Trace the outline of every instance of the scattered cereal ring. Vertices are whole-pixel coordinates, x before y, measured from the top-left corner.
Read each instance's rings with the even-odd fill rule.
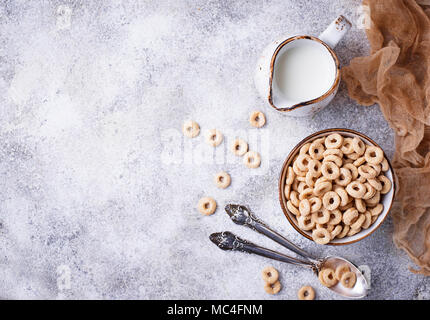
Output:
[[[362,198],[363,196],[366,192],[366,187],[361,183],[357,181],[354,181],[347,185],[346,190],[349,195],[355,198]]]
[[[252,126],[259,128],[263,126],[266,122],[265,116],[262,112],[258,111],[255,111],[251,113],[249,121]]]
[[[341,147],[343,143],[343,138],[340,134],[336,133],[332,134],[331,134],[326,137],[324,143],[327,149],[328,148],[333,149],[337,149]]]
[[[323,206],[328,210],[332,211],[338,208],[340,204],[340,199],[339,195],[335,192],[334,191],[330,191],[326,193],[325,193],[322,200]]]
[[[344,272],[340,280],[341,284],[346,288],[352,288],[355,286],[356,280],[356,274],[353,272]]]
[[[315,298],[315,293],[314,289],[310,286],[305,286],[301,288],[300,288],[298,292],[298,299],[301,300],[314,300]]]
[[[214,179],[216,186],[223,189],[227,188],[230,184],[231,182],[231,178],[229,174],[225,172],[220,172],[215,175]]]
[[[356,218],[358,217],[359,213],[357,209],[355,208],[350,208],[344,212],[343,215],[342,220],[345,225],[351,225]]]
[[[206,142],[210,145],[214,147],[218,146],[223,140],[223,136],[221,132],[219,130],[215,129],[211,129],[206,132]]]
[[[316,225],[315,221],[312,219],[310,215],[306,216],[299,216],[297,219],[299,228],[305,231],[308,231],[314,229]]]
[[[319,273],[319,279],[322,284],[327,287],[331,287],[337,284],[338,280],[336,279],[334,270],[330,268],[323,268]]]
[[[265,282],[269,284],[274,284],[277,280],[278,282],[279,275],[278,271],[273,267],[271,266],[267,266],[269,267],[264,268],[262,272],[262,277]]]
[[[353,139],[349,137],[346,138],[345,137],[342,145],[341,150],[345,156],[346,155],[353,153],[354,151],[352,144],[352,141]]]
[[[309,149],[309,154],[312,158],[316,160],[320,160],[324,157],[323,154],[324,150],[324,146],[320,143],[313,142],[310,146]]]
[[[273,284],[265,283],[264,288],[266,292],[267,293],[273,295],[278,293],[281,289],[281,283],[278,281],[277,281]]]
[[[349,266],[346,264],[342,264],[336,267],[335,273],[336,279],[340,281],[342,276],[345,272],[349,272],[351,271]]]
[[[239,138],[235,140],[234,141],[231,147],[231,151],[237,156],[243,156],[248,150],[248,146],[247,142]]]
[[[204,197],[200,199],[198,203],[198,209],[202,214],[206,215],[210,215],[214,213],[216,209],[217,206],[215,201],[213,198],[209,197]]]
[[[365,155],[366,161],[370,164],[378,164],[382,162],[384,158],[384,155],[382,150],[378,147],[372,146],[368,146],[366,149]]]
[[[182,131],[184,135],[190,138],[193,138],[199,135],[200,131],[200,129],[199,125],[195,121],[189,120],[184,123],[182,127]]]
[[[339,169],[339,174],[338,178],[335,179],[336,184],[340,185],[341,186],[345,186],[349,184],[352,180],[352,175],[350,170],[346,168],[343,167]]]
[[[361,156],[365,152],[366,148],[366,146],[364,142],[359,138],[358,137],[354,137],[352,141],[352,146],[354,150],[354,152]]]
[[[329,231],[326,229],[320,228],[316,228],[318,229],[314,229],[312,233],[312,237],[315,242],[322,245],[329,243],[331,239],[331,235]]]
[[[385,176],[384,175],[380,175],[379,177],[378,175],[378,180],[379,180],[382,186],[381,190],[380,191],[381,194],[385,194],[389,192],[391,190],[392,184],[390,180]]]
[[[259,167],[261,163],[261,159],[259,153],[252,151],[247,151],[249,152],[245,153],[243,161],[245,165],[249,168],[255,168]]]

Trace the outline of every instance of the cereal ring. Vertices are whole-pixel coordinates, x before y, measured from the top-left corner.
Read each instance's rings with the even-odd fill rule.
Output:
[[[300,206],[299,205],[300,199],[299,201],[299,196],[298,192],[293,190],[293,191],[290,192],[290,200],[293,206],[294,205],[296,207]]]
[[[303,193],[306,189],[311,189],[311,187],[310,187],[303,181],[304,182],[299,182],[298,189],[299,194]]]
[[[315,181],[315,185],[316,185],[322,182],[330,182],[328,179],[322,176],[320,177]]]
[[[343,160],[339,157],[335,155],[329,155],[325,157],[324,157],[322,162],[324,163],[325,162],[329,162],[327,161],[333,162],[339,167],[341,167],[343,162]]]
[[[385,157],[381,163],[381,168],[383,172],[385,172],[389,170],[389,164],[387,159]]]
[[[297,219],[299,228],[305,231],[308,231],[314,229],[316,224],[314,220],[312,219],[310,215],[306,216],[299,216]]]
[[[305,154],[300,154],[297,158],[295,162],[297,165],[298,169],[301,171],[307,172],[308,171],[308,167],[310,160],[312,160],[309,155]]]
[[[311,208],[310,203],[308,199],[304,199],[300,201],[299,207],[299,211],[301,216],[306,216],[310,214],[311,212]]]
[[[305,286],[301,288],[300,289],[298,292],[298,299],[301,300],[314,300],[315,298],[315,293],[314,289],[310,286]]]
[[[339,176],[336,180],[335,178],[336,185],[337,184],[341,186],[345,186],[349,184],[352,180],[352,175],[350,170],[344,167],[343,167],[339,169]]]
[[[259,153],[252,151],[247,151],[249,152],[245,153],[243,160],[244,164],[249,168],[256,168],[260,166],[261,162],[261,158],[259,154]]]
[[[352,288],[355,286],[356,280],[356,274],[353,272],[345,272],[342,276],[340,280],[341,284],[346,288]]]
[[[338,280],[336,279],[334,270],[330,268],[324,268],[318,274],[320,282],[325,286],[327,287],[331,287],[337,284]]]
[[[335,192],[334,191],[330,191],[326,193],[325,193],[322,200],[323,206],[328,210],[332,211],[338,208],[340,204],[340,199],[339,195]]]
[[[315,183],[316,178],[313,176],[311,172],[307,172],[305,179],[306,184],[310,187],[312,187],[316,184]]]
[[[352,202],[348,202],[348,204],[344,206],[340,206],[339,209],[340,210],[343,212],[347,210],[348,210],[348,209],[353,207],[353,203]],[[352,197],[347,196],[350,198]]]
[[[198,203],[198,209],[202,214],[206,215],[210,215],[214,213],[216,209],[217,205],[214,199],[210,197],[204,197],[200,199]]]
[[[293,164],[293,170],[296,175],[297,176],[301,176],[305,177],[307,172],[305,171],[301,171],[298,167],[298,163],[295,161]]]
[[[367,164],[371,167],[376,171],[376,176],[379,176],[380,172],[381,174],[382,168],[380,164]]]
[[[372,224],[377,220],[379,216],[372,216],[371,224]]]
[[[293,183],[294,182],[295,174],[292,167],[290,165],[287,170],[286,184],[290,184],[289,185]]]
[[[378,178],[382,186],[382,189],[380,191],[381,194],[385,194],[389,192],[391,190],[392,184],[390,180],[385,176],[384,175],[380,175]]]
[[[382,190],[382,183],[378,180],[380,179],[370,178],[372,179],[367,179],[368,182],[375,190],[380,191]]]
[[[327,223],[330,219],[330,212],[327,210],[320,210],[320,211],[312,213],[312,219],[318,224],[323,224]]]
[[[247,142],[239,138],[235,140],[234,141],[231,147],[231,151],[232,151],[234,155],[239,156],[243,156],[248,150],[248,146]]]
[[[369,210],[372,216],[377,216],[382,213],[384,207],[383,204],[380,203],[378,204],[373,208]]]
[[[372,198],[365,200],[367,206],[372,207],[377,206],[379,204],[380,200],[380,192],[378,191],[376,191],[374,196]]]
[[[326,223],[327,224],[316,224],[316,228],[319,229],[326,229],[330,234],[333,231],[335,226],[334,225],[330,225]]]
[[[315,242],[322,245],[329,243],[331,239],[331,235],[329,231],[326,229],[320,228],[316,228],[318,229],[314,229],[312,233],[312,237]]]
[[[288,201],[289,199],[290,201],[291,185],[286,184],[284,187],[284,195]]]
[[[341,159],[342,159],[344,155],[343,154],[341,150],[339,149],[326,149],[323,154],[324,157],[331,155],[334,155],[340,158]]]
[[[331,232],[330,235],[331,233],[331,239],[333,239],[340,234],[343,228],[342,225],[338,224]]]
[[[305,177],[301,176],[297,176],[296,179],[301,182],[305,182],[306,184],[306,175]]]
[[[362,224],[364,223],[366,218],[364,214],[360,214],[354,223],[353,223],[349,226],[353,229],[361,229]]]
[[[337,235],[337,238],[341,239],[345,237],[349,232],[350,228],[348,225],[344,225],[341,233]]]
[[[219,173],[215,175],[214,180],[217,187],[220,188],[224,189],[228,187],[229,186],[231,182],[231,178],[229,174],[225,172],[219,172]]]
[[[364,184],[366,188],[366,192],[363,196],[362,198],[363,200],[367,200],[371,198],[375,195],[376,191],[368,182],[364,183]]]
[[[363,156],[359,158],[353,162],[353,165],[357,167],[357,168],[365,163],[365,161],[366,161],[364,156]]]
[[[320,143],[313,142],[310,146],[309,149],[309,154],[313,159],[317,160],[321,160],[324,156],[323,155],[324,150],[325,152],[324,146]]]
[[[218,146],[223,140],[223,136],[221,132],[219,130],[215,129],[211,129],[206,132],[206,142],[210,145],[214,147]]]
[[[269,266],[265,268],[264,268],[262,272],[262,277],[265,282],[269,284],[274,284],[277,280],[278,282],[279,275],[278,271],[273,267]]]
[[[355,198],[362,198],[362,197],[366,192],[366,187],[361,183],[357,181],[354,181],[347,185],[346,190],[349,195]]]
[[[367,179],[370,179],[376,177],[377,173],[376,170],[369,165],[360,165],[362,166],[358,167],[358,171],[359,175]]]
[[[352,177],[353,180],[357,179],[358,175],[359,175],[357,167],[356,167],[351,163],[347,163],[343,165],[343,167],[349,170],[350,170]]]
[[[342,214],[340,210],[336,209],[334,210],[329,212],[330,218],[328,222],[326,222],[330,225],[338,225],[342,220]]]
[[[183,133],[186,137],[193,138],[199,135],[200,131],[200,129],[199,125],[195,121],[189,120],[184,123],[182,127],[182,131]]]
[[[296,179],[295,179],[292,185],[292,188],[294,191],[298,191],[298,187],[299,181]]]
[[[349,233],[348,231],[347,236],[352,236],[360,232],[361,230],[361,228],[356,229],[350,228]]]
[[[309,202],[311,206],[311,213],[317,212],[317,211],[321,209],[322,205],[322,200],[320,198],[316,197],[313,197],[309,199]]]
[[[322,175],[321,171],[321,167],[322,165],[320,161],[313,159],[311,159],[308,164],[308,174],[309,172],[312,176],[317,178],[321,176]]]
[[[384,158],[384,155],[382,149],[378,147],[372,146],[368,146],[366,149],[365,153],[365,157],[366,161],[370,164],[378,164],[382,162]]]
[[[352,144],[352,141],[353,139],[349,137],[346,138],[345,137],[342,145],[341,150],[345,156],[346,155],[353,153],[354,151]]]
[[[339,167],[334,163],[329,161],[325,162],[323,162],[321,169],[322,175],[329,180],[334,180],[339,177],[340,173]]]
[[[308,151],[310,147],[311,143],[307,143],[303,145],[300,149],[299,154],[304,154],[308,153]]]
[[[346,264],[342,264],[336,267],[335,273],[336,279],[340,281],[342,276],[345,272],[349,272],[351,271],[349,266]]]
[[[353,152],[353,153],[348,154],[345,156],[349,159],[353,160],[354,163],[356,159],[357,161],[359,157],[360,159],[360,155],[357,153]]]
[[[365,220],[362,225],[361,227],[364,229],[368,229],[372,223],[372,217],[370,212],[368,211],[367,210],[364,214],[365,216]]]
[[[343,158],[343,163],[345,164],[349,164],[347,163],[352,164],[353,164],[354,160],[347,158]]]
[[[313,192],[316,196],[320,196],[326,193],[327,192],[332,190],[332,183],[327,181],[323,182],[317,183],[316,182],[313,191]]]
[[[355,208],[350,208],[344,212],[343,215],[342,220],[345,225],[351,225],[356,218],[358,217],[359,213],[357,209]]]
[[[310,199],[314,194],[314,190],[312,188],[308,187],[302,191],[299,195],[299,199],[301,200],[306,199]]]
[[[340,134],[336,133],[332,134],[331,134],[326,137],[324,143],[326,148],[334,149],[338,149],[342,146],[343,142],[343,138]]]
[[[251,113],[249,120],[250,124],[255,127],[259,128],[263,126],[266,122],[265,116],[262,112],[258,111],[255,111]]]
[[[287,201],[287,208],[290,212],[296,216],[300,216],[300,213],[298,209],[292,204],[291,200],[289,201]]]
[[[366,146],[364,142],[359,138],[358,137],[354,137],[352,141],[352,146],[354,150],[355,153],[361,156],[365,152],[366,148]]]
[[[266,292],[267,293],[273,295],[278,293],[281,289],[281,283],[278,281],[273,284],[265,283],[264,288],[264,289]]]
[[[335,192],[339,195],[340,199],[340,206],[346,206],[348,204],[349,200],[349,198],[348,194],[345,189],[341,186],[336,186],[334,189]]]
[[[354,200],[355,202],[355,206],[357,210],[361,213],[364,213],[366,210],[366,204],[364,200],[362,199],[355,198]]]

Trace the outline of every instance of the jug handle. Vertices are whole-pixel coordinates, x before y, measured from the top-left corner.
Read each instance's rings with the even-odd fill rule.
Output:
[[[351,27],[351,24],[344,16],[340,15],[326,28],[326,30],[321,33],[318,38],[334,49],[338,43]]]

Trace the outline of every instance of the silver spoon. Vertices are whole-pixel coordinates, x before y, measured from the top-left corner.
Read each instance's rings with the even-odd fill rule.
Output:
[[[275,231],[271,229],[263,222],[252,214],[246,206],[229,204],[225,208],[231,219],[237,224],[246,226],[264,235],[277,242],[288,249],[300,255],[304,260],[291,257],[275,251],[258,246],[248,241],[239,238],[229,232],[211,234],[210,240],[224,250],[233,250],[257,254],[265,257],[292,264],[303,266],[311,269],[318,275],[319,271],[324,267],[330,267],[334,269],[341,264],[347,264],[352,272],[356,274],[357,280],[354,288],[345,288],[339,283],[329,289],[345,297],[354,298],[361,298],[366,296],[369,287],[366,279],[360,270],[351,262],[343,258],[335,256],[330,256],[320,259],[316,259]]]

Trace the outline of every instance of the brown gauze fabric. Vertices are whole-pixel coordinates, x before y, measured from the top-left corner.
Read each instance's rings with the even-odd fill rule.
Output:
[[[412,272],[430,275],[430,11],[429,6],[421,6],[414,0],[364,0],[362,4],[370,8],[371,23],[366,32],[371,48],[371,56],[354,58],[342,71],[342,76],[347,86],[349,95],[359,103],[368,106],[378,103],[383,114],[395,133],[395,154],[392,163],[398,179],[398,191],[396,197],[396,203],[391,212],[394,223],[394,242],[400,248],[406,251],[417,267],[411,268]]]

